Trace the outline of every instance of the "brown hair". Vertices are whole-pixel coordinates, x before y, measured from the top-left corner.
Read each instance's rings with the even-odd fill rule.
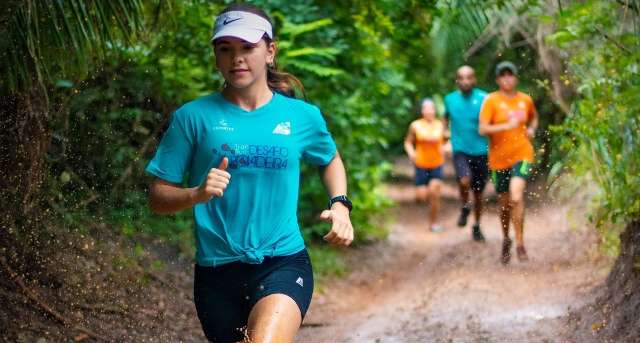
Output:
[[[278,69],[275,58],[273,63],[267,66],[267,84],[270,89],[277,92],[290,97],[296,97],[296,89],[300,91],[305,99],[306,97],[304,87],[300,80],[291,74]],[[274,27],[273,22],[265,11],[255,6],[247,4],[232,4],[220,12],[220,14],[232,11],[239,11],[248,12],[259,16],[265,19]],[[274,41],[265,33],[263,40],[268,44]],[[274,31],[274,38],[275,36],[275,29]]]

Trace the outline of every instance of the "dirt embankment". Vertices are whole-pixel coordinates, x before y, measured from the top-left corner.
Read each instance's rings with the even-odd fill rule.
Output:
[[[188,259],[180,259],[177,249],[169,247],[164,243],[141,237],[132,238],[124,237],[113,228],[97,224],[88,226],[85,232],[68,233],[63,229],[58,229],[50,244],[58,247],[55,252],[43,259],[45,264],[41,266],[45,273],[38,275],[17,275],[3,265],[0,269],[0,342],[96,342],[206,342],[197,319],[192,299],[192,265]]]

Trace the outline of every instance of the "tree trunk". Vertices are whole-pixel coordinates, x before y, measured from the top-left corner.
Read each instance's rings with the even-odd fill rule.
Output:
[[[37,85],[27,91],[0,96],[0,113],[2,132],[0,142],[0,256],[19,272],[37,271],[37,267],[46,255],[44,249],[48,239],[45,230],[44,217],[45,213],[42,209],[41,185],[45,179],[45,154],[49,145],[51,134],[47,98],[45,90]]]

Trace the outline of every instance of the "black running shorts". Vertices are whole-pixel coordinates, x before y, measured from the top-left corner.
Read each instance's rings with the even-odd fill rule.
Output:
[[[311,264],[307,249],[288,256],[268,257],[260,264],[250,264],[239,262],[231,263],[216,267],[195,266],[194,300],[198,316],[206,337],[216,343],[237,342],[243,339],[243,328],[246,327],[250,311],[261,298],[274,294],[283,294],[292,298],[299,307],[302,317],[305,315],[311,300],[314,284]]]
[[[459,152],[455,152],[453,157],[456,173],[458,180],[462,179],[464,177],[469,177],[471,181],[471,187],[474,192],[481,192],[483,191],[487,181],[489,173],[487,161],[487,155],[474,156]]]

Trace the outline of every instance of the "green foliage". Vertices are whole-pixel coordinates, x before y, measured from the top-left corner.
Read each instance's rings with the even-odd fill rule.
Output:
[[[308,249],[314,273],[314,277],[316,285],[316,290],[322,291],[323,286],[328,278],[343,275],[348,271],[342,259],[341,259],[339,250],[330,246],[317,244],[309,247]]]
[[[206,2],[173,1],[160,7],[147,8],[145,12],[152,13],[145,22],[146,33],[130,45],[116,41],[104,49],[105,62],[85,80],[80,82],[72,74],[60,73],[56,82],[56,102],[62,104],[53,123],[54,137],[49,155],[50,175],[49,179],[50,201],[61,214],[98,215],[126,235],[148,234],[181,244],[184,254],[192,253],[192,223],[188,211],[172,217],[153,216],[146,206],[146,189],[150,179],[144,176],[144,169],[172,112],[183,103],[220,89],[224,81],[217,72],[209,40],[213,18],[225,5]],[[356,1],[346,8],[342,2],[319,2],[307,0],[298,2],[282,1],[255,2],[270,13],[276,22],[276,36],[279,49],[278,66],[300,78],[306,87],[308,100],[322,109],[347,167],[349,175],[349,194],[356,205],[352,217],[358,243],[384,238],[389,217],[383,214],[392,203],[381,193],[380,185],[392,167],[386,157],[400,150],[407,124],[416,116],[415,109],[417,100],[425,96],[425,86],[431,78],[426,76],[432,62],[426,47],[429,43],[428,32],[433,19],[434,2]],[[302,172],[299,212],[302,230],[308,241],[318,241],[328,230],[328,225],[318,221],[317,216],[325,208],[328,198],[315,167],[304,165]],[[329,270],[337,268],[336,251],[318,253],[316,265]]]
[[[640,121],[638,117],[640,110],[640,39],[638,3],[634,3],[628,8],[616,2],[596,1],[584,1],[567,8],[558,16],[557,31],[546,39],[567,51],[569,73],[579,97],[574,103],[572,111],[563,124],[555,129],[560,135],[558,141],[566,157],[562,165],[585,182],[595,182],[599,188],[593,200],[595,206],[590,218],[603,233],[608,251],[616,251],[618,234],[630,220],[640,218]]]
[[[64,103],[54,124],[53,148],[49,156],[51,201],[60,212],[81,211],[101,214],[128,236],[141,232],[175,240],[182,238],[191,243],[189,214],[160,219],[150,214],[146,206],[146,189],[149,179],[144,177],[144,168],[154,149],[171,112],[182,103],[219,89],[223,81],[215,69],[209,40],[213,15],[221,10],[221,5],[176,2],[172,4],[172,16],[160,16],[155,25],[166,28],[150,34],[133,45],[111,44],[106,52],[106,63],[86,81],[74,84],[64,78],[57,82],[59,102]],[[378,188],[391,166],[384,157],[392,141],[401,139],[407,122],[411,119],[413,84],[407,80],[406,65],[389,58],[395,41],[381,36],[376,27],[381,24],[390,30],[390,15],[362,3],[360,9],[330,16],[331,8],[288,17],[286,4],[271,13],[282,26],[278,36],[280,66],[298,76],[306,86],[309,100],[322,107],[349,171],[349,192],[355,203],[353,217],[358,242],[383,238],[386,232],[382,211],[390,205]],[[324,235],[329,226],[319,223],[317,216],[326,205],[327,196],[316,169],[304,166],[299,209],[303,231],[308,238],[315,239]],[[338,26],[354,17],[358,20],[345,31]]]
[[[420,78],[407,67],[410,61],[422,61],[405,56],[413,52],[397,51],[397,46],[401,44],[398,37],[406,31],[393,25],[406,21],[395,19],[411,12],[412,4],[408,3],[392,8],[385,2],[374,3],[354,2],[350,8],[344,8],[341,3],[326,4],[316,12],[317,16],[331,17],[335,25],[324,29],[323,36],[332,38],[331,44],[340,53],[332,64],[345,72],[330,79],[316,79],[300,74],[307,89],[308,98],[319,105],[323,111],[349,172],[349,193],[355,205],[352,215],[357,241],[380,239],[386,234],[385,222],[380,215],[390,204],[378,188],[390,169],[390,165],[385,158],[390,152],[398,151],[407,123],[412,119],[416,87],[411,80]],[[326,224],[318,223],[317,216],[322,208],[326,206],[327,196],[314,169],[307,166],[303,169],[303,179],[299,211],[305,233],[309,236],[322,237],[328,230]],[[415,30],[413,40],[420,40],[420,34]],[[309,36],[312,41],[319,38]]]
[[[342,74],[343,70],[331,66],[341,50],[334,47],[328,47],[324,48],[305,45],[298,47],[295,42],[298,37],[307,33],[311,33],[332,24],[331,20],[326,18],[317,20],[307,23],[297,24],[291,22],[282,16],[282,29],[278,38],[278,46],[279,50],[278,61],[279,66],[286,70],[293,72],[310,73],[316,76],[324,78],[337,76]],[[304,37],[298,38],[303,39]]]
[[[183,258],[192,258],[195,253],[193,220],[191,212],[184,211],[174,215],[166,216],[159,216],[152,213],[138,204],[137,208],[125,209],[114,209],[105,220],[115,227],[120,228],[120,232],[123,236],[134,238],[138,235],[141,234],[162,239],[165,241],[178,247]],[[156,263],[155,268],[162,267]]]
[[[550,99],[551,95],[557,96],[554,82],[556,74],[551,75],[548,65],[557,65],[560,70],[563,61],[548,53],[545,46],[538,41],[538,37],[553,18],[549,15],[557,12],[556,5],[560,2],[535,0],[515,0],[511,1],[497,0],[440,0],[437,4],[438,13],[431,32],[432,46],[431,52],[436,61],[431,87],[441,94],[454,88],[455,71],[461,64],[467,64],[475,68],[479,87],[488,91],[496,91],[494,68],[497,63],[503,60],[510,60],[519,67],[519,89],[533,97],[539,116],[539,127],[534,144],[536,152],[536,176],[544,173],[562,156],[551,143],[552,135],[548,127],[560,123],[564,117],[563,111]],[[546,64],[541,61],[541,53],[551,62]],[[566,75],[560,75],[561,80]]]
[[[2,92],[25,89],[35,82],[44,87],[62,76],[75,79],[83,77],[94,68],[96,59],[100,60],[110,43],[122,39],[128,39],[141,29],[144,8],[141,1],[84,1],[80,0],[58,1],[53,0],[37,1],[6,1],[1,5],[0,30],[0,49],[2,56],[0,62],[1,88]]]
[[[450,87],[455,77],[455,70],[464,63],[474,66],[480,87],[487,89],[496,89],[494,71],[493,67],[500,61],[505,59],[513,61],[520,68],[520,87],[530,94],[535,92],[534,99],[545,97],[543,89],[535,81],[545,79],[536,65],[537,57],[535,42],[536,29],[542,15],[550,10],[547,2],[535,0],[516,0],[512,1],[496,0],[440,0],[437,7],[439,14],[435,19],[433,28],[430,34],[433,40],[432,53],[437,62],[434,69],[438,75],[434,80],[439,89]]]
[[[173,16],[161,17],[155,25],[170,28],[130,46],[111,44],[106,52],[105,63],[88,79],[75,85],[63,80],[59,81],[56,102],[63,104],[52,125],[54,131],[51,151],[48,155],[50,173],[49,184],[50,204],[65,216],[74,211],[81,213],[98,213],[126,235],[142,233],[163,238],[180,246],[185,255],[194,255],[192,215],[186,212],[174,216],[162,217],[151,214],[147,206],[146,191],[150,179],[144,175],[144,169],[173,110],[183,103],[219,88],[222,83],[221,77],[213,72],[211,50],[209,43],[211,19],[221,8],[207,4],[182,6],[175,2],[172,6]]]

